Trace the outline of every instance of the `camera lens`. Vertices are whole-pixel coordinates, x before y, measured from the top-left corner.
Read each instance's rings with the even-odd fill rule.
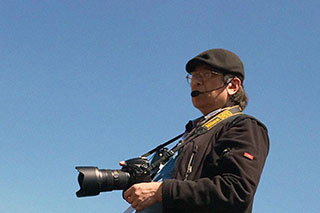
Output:
[[[92,196],[97,195],[101,192],[108,191],[126,189],[129,184],[130,178],[130,174],[126,172],[119,170],[110,170],[108,169],[104,170],[100,170],[96,167],[75,167],[79,172],[78,178],[78,182],[80,187],[80,191],[76,192],[77,197]]]

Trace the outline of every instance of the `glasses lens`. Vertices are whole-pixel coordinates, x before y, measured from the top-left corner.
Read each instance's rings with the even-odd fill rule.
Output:
[[[186,79],[189,84],[191,84],[192,76],[193,75],[187,74]]]
[[[214,71],[206,71],[208,72],[198,73],[188,74],[186,77],[187,82],[190,84],[191,84],[192,77],[193,78],[199,80],[204,80],[212,78],[217,76],[221,74]]]

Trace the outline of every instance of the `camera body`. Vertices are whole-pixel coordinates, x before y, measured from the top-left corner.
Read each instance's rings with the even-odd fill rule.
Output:
[[[75,167],[79,171],[78,180],[80,190],[76,193],[77,197],[81,197],[98,195],[100,192],[116,190],[125,190],[134,184],[144,182],[151,182],[151,177],[149,169],[149,160],[145,157],[140,157],[131,159],[125,161],[121,169],[122,170],[99,169],[96,167]]]

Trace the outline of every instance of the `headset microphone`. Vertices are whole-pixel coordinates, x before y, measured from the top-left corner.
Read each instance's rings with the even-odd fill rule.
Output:
[[[230,78],[223,86],[210,90],[201,92],[202,91],[196,90],[192,91],[191,94],[192,97],[196,97],[202,94],[214,91],[215,90],[217,90],[227,86],[233,79],[234,78]]]
[[[194,97],[196,97],[203,93],[204,92],[200,92],[199,90],[195,90],[191,92],[191,96]]]
[[[200,92],[202,91],[196,90],[192,91],[191,94],[192,97],[196,97],[202,94],[208,93],[213,91],[216,90],[223,88],[225,86],[217,88],[211,90]]]

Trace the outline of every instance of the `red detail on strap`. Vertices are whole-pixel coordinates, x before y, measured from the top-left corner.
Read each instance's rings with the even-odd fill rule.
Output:
[[[254,156],[247,152],[244,152],[244,157],[249,158],[247,159],[253,160],[254,158]]]

